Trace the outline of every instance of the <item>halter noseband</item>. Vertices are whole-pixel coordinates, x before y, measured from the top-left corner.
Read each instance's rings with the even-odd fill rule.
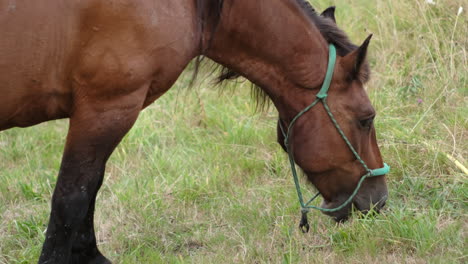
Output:
[[[329,48],[329,59],[326,76],[321,88],[314,101],[295,116],[289,125],[286,134],[280,119],[279,125],[284,138],[284,143],[288,153],[290,164],[299,201],[302,215],[299,227],[304,233],[309,231],[309,226],[307,218],[307,214],[310,209],[316,209],[325,212],[335,212],[340,210],[349,204],[358,192],[364,180],[368,178],[385,175],[389,172],[390,168],[385,162],[383,168],[373,169],[369,169],[367,165],[356,151],[337,122],[328,106],[327,101],[328,92],[331,82],[333,76],[336,59],[336,49],[334,45],[330,43]],[[339,206],[334,208],[327,208],[319,207],[309,204],[313,201],[320,195],[320,191],[306,203],[304,202],[295,166],[295,162],[289,142],[291,132],[296,121],[304,114],[317,104],[318,102],[322,102],[325,109],[332,122],[347,145],[356,158],[365,169],[367,173],[362,176],[353,192],[349,198]]]

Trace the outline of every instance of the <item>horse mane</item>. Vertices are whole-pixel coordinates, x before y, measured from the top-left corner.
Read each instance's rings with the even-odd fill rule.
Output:
[[[350,41],[345,32],[339,28],[333,19],[320,15],[307,0],[291,0],[296,2],[319,30],[321,34],[329,44],[334,44],[337,50],[337,54],[342,57],[359,48]],[[197,10],[199,21],[199,29],[202,33],[207,26],[211,26],[210,32],[215,32],[221,18],[222,9],[225,0],[197,0]],[[215,79],[218,84],[228,80],[233,80],[242,76],[240,74],[226,67],[221,65],[213,70],[219,73]],[[252,84],[252,97],[257,101],[257,107],[262,108],[269,103],[269,99],[262,89],[254,84]],[[370,75],[370,71],[367,61],[362,66],[361,81],[364,83],[368,81]],[[204,55],[199,55],[195,61],[195,68],[192,82],[196,77]],[[204,42],[204,39],[200,39],[200,43]],[[205,51],[201,50],[201,54]]]

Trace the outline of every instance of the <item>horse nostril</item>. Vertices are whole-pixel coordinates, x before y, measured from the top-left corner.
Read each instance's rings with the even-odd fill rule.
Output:
[[[381,208],[382,208],[386,205],[386,201],[383,201],[381,204]]]

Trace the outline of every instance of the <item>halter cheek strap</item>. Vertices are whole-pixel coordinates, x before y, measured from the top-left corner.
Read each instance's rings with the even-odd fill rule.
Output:
[[[304,233],[309,231],[309,226],[307,218],[307,214],[310,209],[316,209],[325,212],[335,212],[340,210],[349,204],[357,194],[364,180],[367,178],[385,175],[390,171],[390,167],[385,162],[383,168],[373,169],[369,169],[367,165],[356,151],[346,136],[331,112],[327,103],[328,90],[329,90],[334,71],[336,60],[336,49],[334,45],[330,43],[329,48],[329,59],[326,76],[321,88],[317,95],[315,100],[308,106],[296,115],[290,123],[286,132],[284,129],[281,120],[279,123],[280,128],[284,137],[284,144],[286,147],[288,153],[291,169],[301,209],[302,216],[299,227]],[[304,202],[300,186],[290,143],[290,138],[293,127],[296,121],[305,113],[315,106],[318,102],[322,102],[325,109],[332,122],[343,139],[353,154],[363,167],[365,168],[366,172],[360,179],[352,194],[348,198],[348,199],[339,206],[334,208],[327,208],[319,207],[309,204],[313,201],[321,194],[319,192],[307,202],[305,204]]]

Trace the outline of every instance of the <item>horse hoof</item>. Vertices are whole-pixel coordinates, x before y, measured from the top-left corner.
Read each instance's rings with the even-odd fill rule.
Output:
[[[99,252],[99,254],[92,257],[88,256],[89,257],[85,257],[81,256],[81,257],[74,255],[76,256],[72,256],[72,260],[69,262],[72,264],[111,264],[113,263],[101,254]]]
[[[87,263],[92,264],[112,264],[112,262],[102,255],[100,255],[93,259],[89,262]]]

